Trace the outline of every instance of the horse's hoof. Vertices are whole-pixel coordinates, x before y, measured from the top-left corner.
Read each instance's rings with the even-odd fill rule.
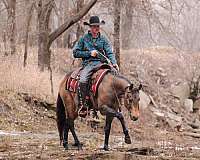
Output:
[[[82,147],[82,145],[80,143],[78,146],[78,150],[83,150]]]
[[[83,150],[82,147],[83,146],[79,147],[78,148],[79,152],[81,150]]]
[[[67,143],[63,143],[63,146],[65,150],[68,150],[68,144]]]
[[[104,145],[104,148],[102,148],[106,151],[109,151],[109,149],[108,145]]]
[[[84,145],[81,143],[74,142],[76,143],[73,144],[71,145],[75,147],[82,146]]]
[[[68,147],[68,146],[63,148],[66,150],[70,149]]]
[[[131,140],[129,135],[128,135],[126,136],[125,137],[125,143],[127,144],[131,144]]]
[[[71,146],[78,147],[78,150],[82,150],[82,148],[83,144],[79,142],[76,142]]]

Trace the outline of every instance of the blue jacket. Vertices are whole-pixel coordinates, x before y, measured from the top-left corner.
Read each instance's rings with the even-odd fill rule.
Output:
[[[73,50],[73,56],[76,58],[82,58],[82,65],[85,66],[89,64],[94,65],[96,65],[100,63],[105,62],[105,58],[104,58],[101,56],[93,57],[91,56],[91,52],[92,50],[96,50],[103,54],[110,60],[112,64],[117,64],[115,56],[112,51],[112,49],[108,41],[105,36],[104,36],[99,33],[98,37],[96,38],[92,38],[92,34],[89,32],[83,36],[78,42],[75,46]]]

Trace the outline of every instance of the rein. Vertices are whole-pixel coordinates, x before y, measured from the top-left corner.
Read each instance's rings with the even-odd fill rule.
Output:
[[[124,102],[124,98],[126,91],[121,93],[119,96],[123,96],[119,98],[117,94],[117,92],[114,86],[114,82],[116,77],[116,75],[114,75],[112,88],[113,88],[115,96],[117,100],[119,108],[118,106],[118,109],[120,113],[121,111],[121,107],[125,107]],[[125,86],[125,90],[129,87],[128,85],[126,88]]]

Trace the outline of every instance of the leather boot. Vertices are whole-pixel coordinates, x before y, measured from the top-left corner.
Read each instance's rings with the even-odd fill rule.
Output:
[[[89,97],[89,93],[88,84],[86,83],[81,83],[79,84],[81,96],[80,94],[81,97],[80,97],[82,101],[82,105],[86,108],[88,108]]]

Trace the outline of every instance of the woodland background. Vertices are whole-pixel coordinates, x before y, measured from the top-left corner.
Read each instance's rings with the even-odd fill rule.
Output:
[[[100,159],[113,158],[124,159],[128,158],[155,159],[199,159],[200,137],[200,88],[199,84],[200,78],[200,11],[200,0],[194,0],[0,0],[0,143],[0,158],[27,159],[34,158],[47,159],[52,158],[57,159],[95,157]],[[108,154],[102,153],[97,149],[103,142],[103,132],[104,118],[103,116],[95,134],[85,120],[79,119],[76,126],[85,147],[83,153],[74,151],[64,152],[60,146],[56,127],[55,104],[59,83],[67,72],[77,67],[81,61],[73,59],[72,49],[79,38],[87,31],[88,27],[83,25],[83,21],[88,21],[91,15],[97,15],[107,23],[101,28],[102,32],[110,41],[120,66],[120,72],[136,84],[142,83],[143,89],[140,94],[141,102],[140,101],[141,115],[137,122],[133,122],[129,119],[126,109],[123,110],[133,141],[129,146],[124,144],[121,130],[118,121],[113,122],[111,144],[115,153],[109,152]]]

